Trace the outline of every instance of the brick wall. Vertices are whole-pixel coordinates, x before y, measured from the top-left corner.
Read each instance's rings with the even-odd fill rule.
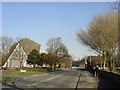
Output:
[[[99,71],[99,73],[107,78],[108,78],[115,82],[115,83],[120,85],[120,75],[118,74],[113,73],[111,72],[103,71]]]

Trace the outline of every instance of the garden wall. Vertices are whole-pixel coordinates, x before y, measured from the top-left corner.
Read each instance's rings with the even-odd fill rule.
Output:
[[[115,82],[115,83],[120,85],[120,75],[118,74],[113,73],[111,72],[103,71],[99,71],[99,73],[105,77],[110,79]]]

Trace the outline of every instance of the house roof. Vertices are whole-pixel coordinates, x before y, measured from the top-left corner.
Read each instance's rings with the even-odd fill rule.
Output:
[[[14,50],[18,43],[14,44],[13,44],[10,49],[8,54],[4,55],[2,55],[2,64],[3,66],[8,59]]]
[[[41,48],[40,47],[41,45],[34,41],[28,38],[25,38],[23,39],[11,46],[9,53],[3,58],[6,62],[10,56],[18,44],[19,42],[19,44],[23,49],[27,55],[34,49],[38,50],[39,52]]]
[[[40,47],[41,45],[35,42],[28,38],[25,38],[23,39],[18,42],[20,45],[20,47],[21,45],[23,49],[27,55],[34,49],[38,50],[39,52],[41,48]]]

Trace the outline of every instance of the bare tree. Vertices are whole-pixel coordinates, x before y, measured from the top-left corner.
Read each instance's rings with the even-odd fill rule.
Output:
[[[116,0],[116,3],[115,1],[113,9],[118,9],[119,11],[119,6],[118,5],[120,1],[120,0]]]
[[[13,45],[14,41],[12,38],[6,36],[2,36],[4,37],[1,37],[1,48],[3,55],[6,55],[9,51],[10,47]]]
[[[2,53],[0,51],[0,68],[2,65]]]
[[[17,42],[23,39],[22,37],[16,37],[15,42]]]
[[[108,13],[95,16],[87,28],[87,31],[81,29],[81,31],[79,32],[77,32],[78,41],[82,42],[84,45],[88,46],[92,49],[101,54],[106,57],[104,59],[105,62],[104,63],[105,66],[106,58],[107,55],[108,62],[111,64],[112,67],[113,63],[113,57],[116,53],[116,49],[118,46],[118,16],[117,12],[112,10],[113,11],[108,12]]]
[[[61,43],[61,38],[60,37],[54,38],[54,37],[50,39],[49,39],[47,43],[48,48],[47,51],[50,52],[55,53],[58,49],[59,47],[60,49],[60,46],[62,42]]]
[[[51,63],[54,68],[55,64],[59,63],[63,60],[65,61],[65,58],[70,58],[70,55],[68,54],[68,51],[65,45],[62,42],[60,37],[52,38],[48,40],[47,45],[48,46],[47,51],[48,51],[48,57],[50,58],[48,60],[51,60],[49,62],[51,62]],[[69,57],[68,57],[69,56]]]

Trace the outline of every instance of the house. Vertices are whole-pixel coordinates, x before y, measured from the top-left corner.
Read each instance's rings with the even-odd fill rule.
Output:
[[[78,60],[76,61],[72,61],[72,67],[79,67],[80,65],[80,61]]]
[[[8,54],[5,59],[6,59],[6,61],[4,65],[2,66],[5,67],[32,67],[32,65],[26,63],[28,62],[26,60],[30,52],[34,49],[38,50],[41,54],[41,45],[33,41],[28,38],[25,38],[21,40],[13,45],[12,46],[10,49],[9,53]]]

